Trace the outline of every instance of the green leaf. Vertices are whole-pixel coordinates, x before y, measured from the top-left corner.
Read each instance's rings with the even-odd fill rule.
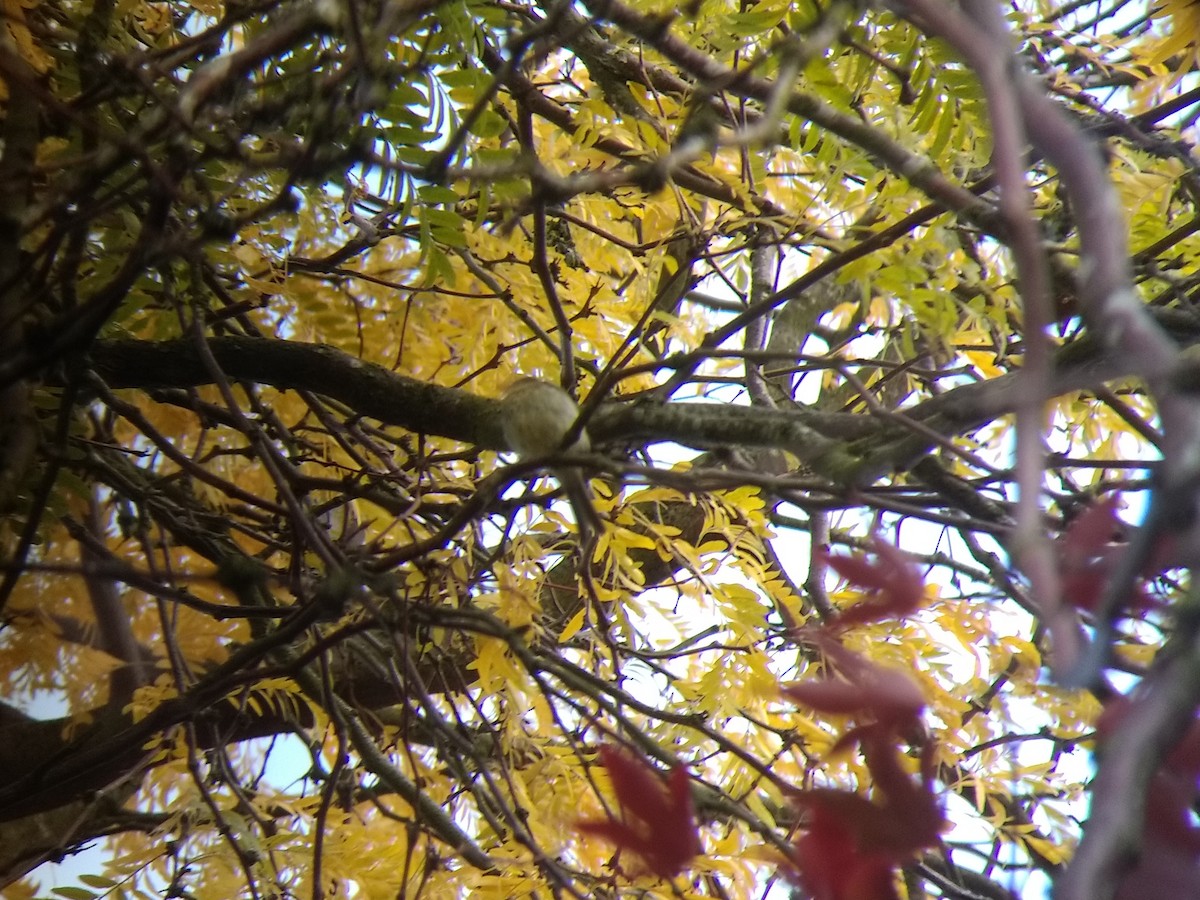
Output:
[[[77,887],[60,887],[52,889],[52,893],[67,900],[94,900],[98,895],[92,891]]]
[[[90,874],[83,874],[78,877],[81,882],[95,888],[102,889],[107,889],[116,886],[118,882],[110,877]]]

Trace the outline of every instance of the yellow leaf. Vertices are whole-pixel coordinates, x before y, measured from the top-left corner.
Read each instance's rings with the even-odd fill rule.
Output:
[[[567,642],[579,632],[585,622],[586,607],[580,609],[567,623],[563,628],[559,636],[560,643]]]

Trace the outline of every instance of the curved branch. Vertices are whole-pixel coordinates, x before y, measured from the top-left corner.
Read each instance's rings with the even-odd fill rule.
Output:
[[[909,467],[932,446],[928,435],[903,431],[857,413],[828,413],[807,409],[775,410],[736,405],[668,403],[646,399],[630,403],[606,402],[588,424],[595,442],[669,441],[697,448],[738,446],[788,450],[819,473],[845,484],[865,484],[893,469]],[[415,432],[462,441],[484,449],[505,450],[499,400],[412,379],[323,344],[224,335],[207,340],[212,356],[229,378],[319,394],[346,405],[355,413]],[[148,390],[195,387],[213,382],[192,341],[98,340],[93,345],[86,360],[110,387]],[[948,437],[967,433],[1016,408],[1021,385],[1014,374],[957,387],[907,410],[908,417]],[[1087,338],[1059,349],[1050,394],[1059,395],[1127,376],[1135,361],[1108,357],[1098,342]],[[1153,316],[1183,345],[1200,341],[1200,329],[1191,318],[1156,309]],[[1200,360],[1175,374],[1182,384],[1200,383]],[[847,452],[846,441],[856,441],[856,453]]]

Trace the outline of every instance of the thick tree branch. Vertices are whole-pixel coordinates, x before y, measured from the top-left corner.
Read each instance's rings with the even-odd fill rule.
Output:
[[[847,483],[867,483],[892,469],[908,467],[931,446],[927,435],[902,433],[856,413],[826,413],[800,408],[777,410],[731,405],[669,403],[642,400],[631,403],[605,403],[587,426],[596,443],[670,441],[697,448],[735,446],[790,450],[819,472],[847,478]],[[215,360],[230,379],[270,385],[280,389],[311,391],[346,405],[355,413],[418,433],[454,439],[486,449],[505,450],[499,402],[495,400],[399,375],[325,345],[230,336],[207,341]],[[147,390],[194,387],[213,381],[191,341],[159,342],[102,340],[94,343],[87,360],[109,387]],[[906,411],[908,416],[948,437],[965,434],[1015,409],[1022,394],[1018,376],[1008,375],[951,389]],[[1054,396],[1129,376],[1136,363],[1124,357],[1109,358],[1097,342],[1084,339],[1059,350],[1049,393]],[[1200,327],[1189,317],[1162,310],[1153,312],[1183,345],[1200,339]],[[1200,384],[1200,360],[1175,372],[1181,383]],[[862,446],[848,455],[846,441]]]

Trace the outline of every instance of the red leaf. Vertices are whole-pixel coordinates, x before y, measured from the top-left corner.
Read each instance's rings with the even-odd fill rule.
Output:
[[[851,794],[845,794],[835,802],[834,796],[843,792],[821,792],[829,802],[817,797],[818,792],[808,792],[812,811],[807,831],[795,842],[793,853],[794,870],[788,873],[792,880],[800,882],[815,900],[892,900],[897,897],[893,879],[893,862],[883,853],[865,853],[857,846],[853,830],[845,825],[846,811],[834,808],[844,798],[854,798],[869,807],[870,803]]]
[[[583,832],[604,837],[621,849],[626,849],[639,856],[648,871],[668,880],[679,874],[702,849],[692,803],[688,775],[680,765],[673,768],[666,785],[646,762],[621,749],[605,745],[600,748],[601,759],[610,777],[621,811],[621,820],[581,821],[576,826]]]
[[[914,779],[904,770],[891,728],[877,723],[850,730],[839,743],[852,740],[860,744],[872,779],[874,793],[871,799],[846,790],[818,789],[796,792],[796,802],[811,811],[806,832],[795,842],[790,878],[802,883],[816,900],[891,900],[895,898],[894,869],[923,848],[936,845],[945,820],[941,804],[931,790],[932,772],[932,745],[925,746],[921,761],[921,779]]]
[[[1193,803],[1198,799],[1195,774],[1184,775],[1164,768],[1157,771],[1152,777],[1147,789],[1146,802],[1146,837],[1148,842],[1158,843],[1174,851],[1190,854],[1195,862],[1200,850],[1200,832],[1194,822]]]
[[[824,713],[866,715],[878,722],[900,727],[916,720],[924,706],[924,699],[918,686],[909,675],[901,670],[881,666],[849,650],[823,632],[815,631],[806,635],[840,671],[842,677],[815,679],[792,683],[781,689],[784,695],[795,702]]]
[[[816,900],[891,900],[895,898],[894,869],[921,849],[936,844],[945,819],[941,807],[927,785],[913,780],[900,767],[896,749],[888,745],[886,732],[877,730],[864,738],[864,753],[880,798],[876,802],[846,790],[818,789],[798,792],[796,801],[811,811],[805,833],[797,839],[791,861],[794,867],[788,876],[804,885]]]
[[[1127,526],[1115,513],[1120,499],[1114,494],[1090,505],[1071,521],[1060,541],[1065,563],[1070,564],[1093,555],[1096,550],[1124,537]]]
[[[1196,823],[1193,810],[1200,795],[1200,722],[1193,722],[1150,779],[1145,798],[1144,837],[1137,864],[1121,876],[1116,896],[1121,899],[1150,896],[1163,897],[1200,896],[1200,829]],[[1096,724],[1097,735],[1102,745],[1118,728],[1129,727],[1126,722],[1138,699],[1119,695],[1107,704]]]
[[[903,858],[922,848],[937,843],[944,821],[943,809],[931,789],[932,745],[927,745],[922,756],[922,781],[916,781],[900,766],[898,752],[885,732],[877,730],[862,741],[863,752],[874,784],[882,795],[881,830],[872,836],[872,844],[882,847]]]
[[[1200,722],[1194,721],[1172,750],[1166,760],[1165,765],[1174,771],[1195,775],[1200,775]]]
[[[933,765],[932,746],[925,741],[920,717],[925,702],[917,683],[904,671],[883,667],[844,647],[835,635],[848,625],[907,615],[917,609],[924,600],[924,584],[914,564],[900,551],[875,538],[876,562],[869,562],[863,557],[828,557],[829,565],[851,583],[876,595],[846,611],[828,625],[798,629],[796,637],[820,650],[838,675],[784,686],[781,693],[795,702],[826,713],[854,715],[860,723],[844,733],[834,746],[835,751],[857,743],[861,748],[875,788],[872,800],[849,791],[824,789],[797,792],[797,802],[810,810],[805,832],[795,841],[788,876],[803,885],[814,900],[896,900],[895,868],[919,850],[937,843],[945,819],[941,806],[931,789]],[[922,745],[920,779],[914,780],[903,768],[895,742],[902,736]]]
[[[792,683],[783,688],[782,693],[797,704],[809,707],[823,713],[842,714],[849,714],[866,711],[873,699],[869,688],[830,678],[819,680],[815,679]]]
[[[1074,519],[1057,542],[1062,576],[1062,595],[1065,602],[1076,608],[1091,611],[1100,600],[1120,554],[1127,551],[1126,539],[1129,526],[1115,514],[1120,500],[1113,494],[1091,505]],[[1140,574],[1150,578],[1161,570],[1166,557],[1159,545],[1150,556]],[[1134,585],[1130,604],[1133,608],[1142,610],[1154,607],[1155,603],[1142,585]]]
[[[920,608],[925,598],[923,577],[908,556],[895,547],[876,536],[872,540],[876,558],[872,563],[864,555],[844,556],[824,555],[826,562],[850,584],[876,595],[842,612],[830,625],[840,628],[908,615]]]
[[[1144,900],[1149,897],[1158,898],[1183,898],[1200,896],[1200,870],[1194,853],[1176,851],[1170,847],[1149,842],[1142,849],[1133,868],[1127,871],[1121,879],[1115,895],[1115,900]]]

